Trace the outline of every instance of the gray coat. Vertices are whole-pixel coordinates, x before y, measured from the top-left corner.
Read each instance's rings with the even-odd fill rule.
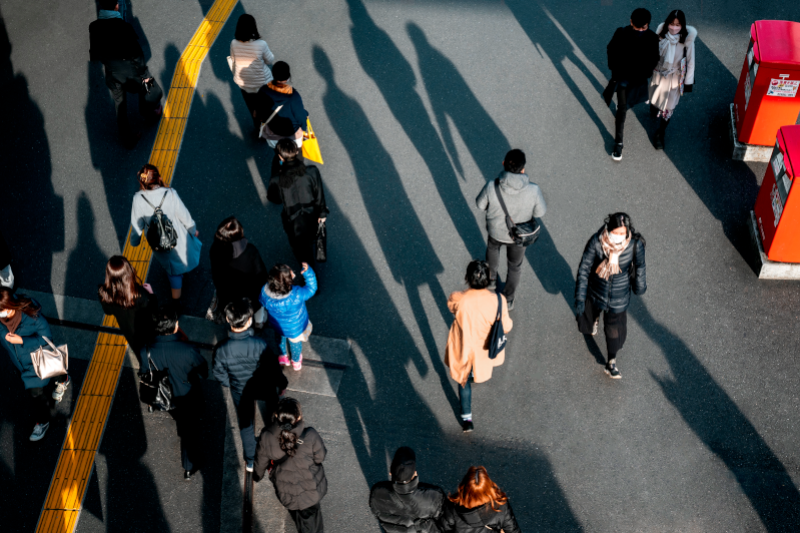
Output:
[[[132,228],[130,238],[131,245],[135,247],[139,245],[143,234],[154,212],[154,208],[149,205],[147,201],[157,207],[161,202],[165,192],[168,192],[162,208],[163,213],[170,219],[177,233],[177,245],[168,252],[152,252],[169,276],[179,276],[196,268],[199,263],[202,244],[195,235],[196,225],[188,210],[174,189],[158,188],[153,190],[139,191],[134,195],[131,218],[131,224]]]
[[[515,223],[524,223],[534,218],[543,216],[546,211],[546,204],[540,188],[537,184],[531,182],[526,174],[516,174],[504,171],[499,174],[501,194],[511,217]],[[513,244],[513,240],[509,234],[505,219],[505,215],[497,197],[494,185],[494,180],[487,182],[476,199],[476,204],[479,209],[486,211],[486,225],[489,236],[500,243]]]

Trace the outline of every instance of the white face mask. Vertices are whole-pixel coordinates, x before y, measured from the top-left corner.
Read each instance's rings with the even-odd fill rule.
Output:
[[[609,241],[613,244],[620,244],[624,242],[627,236],[625,235],[620,235],[612,233],[609,233]]]
[[[7,318],[9,313],[8,310],[4,310],[0,311],[0,318]]]
[[[668,29],[670,34],[675,35],[679,34],[682,28],[680,25],[669,25]]]

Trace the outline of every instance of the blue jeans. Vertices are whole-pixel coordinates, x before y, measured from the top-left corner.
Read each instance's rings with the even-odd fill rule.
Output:
[[[462,387],[459,383],[459,394],[461,406],[461,416],[462,420],[472,420],[471,403],[471,382],[472,376],[469,376],[465,387]]]
[[[241,394],[231,390],[231,396],[236,407],[237,413],[238,424],[240,431],[240,437],[242,442],[245,461],[254,461],[255,457],[257,444],[254,433],[255,401],[251,398],[246,397],[243,399]]]
[[[302,342],[294,342],[290,341],[287,337],[281,336],[280,345],[281,355],[286,355],[290,352],[287,351],[287,344],[288,342],[288,347],[291,352],[291,358],[293,362],[300,362],[302,353]]]

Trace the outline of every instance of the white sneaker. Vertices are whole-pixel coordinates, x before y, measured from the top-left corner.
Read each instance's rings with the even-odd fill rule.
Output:
[[[253,472],[254,470],[254,461],[247,461],[246,464],[246,471],[249,472]]]
[[[47,431],[49,427],[49,422],[44,424],[36,424],[32,433],[29,438],[30,441],[38,441],[42,439]]]
[[[592,336],[596,336],[598,332],[599,320],[599,318],[597,318],[594,323],[593,326]]]
[[[60,402],[63,398],[64,394],[68,387],[71,381],[68,377],[65,382],[56,384],[56,387],[52,394],[52,398],[57,402]]]

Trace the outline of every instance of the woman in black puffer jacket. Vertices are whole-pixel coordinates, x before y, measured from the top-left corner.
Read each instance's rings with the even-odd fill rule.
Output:
[[[468,472],[462,480],[455,494],[449,497],[449,503],[444,510],[442,523],[444,533],[486,533],[490,531],[509,533],[521,533],[509,501],[506,495],[489,477],[486,469],[482,466],[468,468]]]
[[[616,366],[616,354],[623,347],[627,333],[627,309],[629,305],[631,288],[636,295],[643,295],[646,290],[645,239],[634,230],[628,215],[624,213],[615,213],[606,218],[605,223],[588,241],[578,270],[575,294],[575,304],[579,329],[584,334],[597,335],[600,314],[604,312],[604,326],[608,355],[605,371],[611,378],[618,379],[622,376]]]

